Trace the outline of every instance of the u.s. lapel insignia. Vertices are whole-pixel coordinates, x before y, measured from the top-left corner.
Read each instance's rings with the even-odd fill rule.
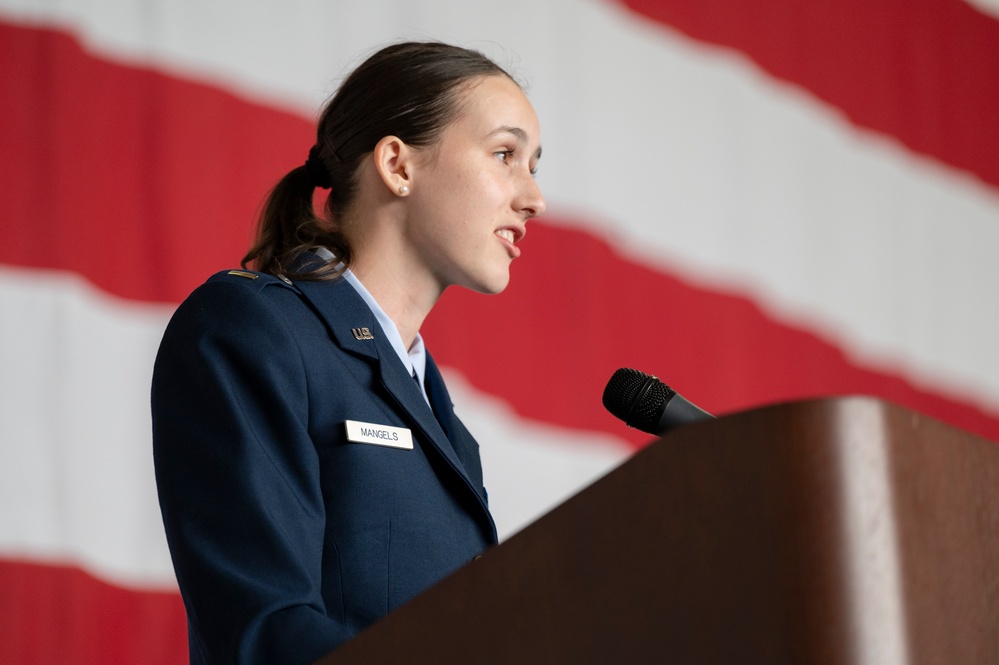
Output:
[[[368,327],[363,327],[359,328],[351,328],[354,337],[358,340],[373,340],[374,338],[370,331]]]

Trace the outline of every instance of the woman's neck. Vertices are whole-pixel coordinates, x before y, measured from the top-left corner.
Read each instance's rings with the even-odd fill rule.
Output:
[[[419,270],[409,266],[404,253],[391,251],[386,248],[379,251],[372,246],[355,247],[350,269],[396,325],[403,341],[407,348],[411,346],[425,319],[436,303],[443,291],[433,280],[429,279]]]

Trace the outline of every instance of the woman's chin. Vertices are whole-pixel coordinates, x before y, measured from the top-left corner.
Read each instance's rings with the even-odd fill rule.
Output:
[[[488,295],[497,295],[506,289],[510,281],[509,271],[505,271],[501,274],[497,274],[469,285],[466,287],[478,293]]]

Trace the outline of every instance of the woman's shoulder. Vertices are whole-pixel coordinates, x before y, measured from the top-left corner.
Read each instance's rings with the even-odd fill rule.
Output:
[[[300,300],[302,293],[295,283],[283,275],[275,275],[243,269],[233,269],[218,271],[192,291],[181,305],[181,310],[194,305],[225,309],[227,304],[239,307],[251,306],[257,308],[294,306],[295,302]]]
[[[282,289],[289,289],[295,292],[299,292],[293,281],[284,275],[276,275],[244,269],[232,269],[219,271],[208,278],[198,290],[230,290],[227,288],[217,289],[216,286],[230,287],[245,292],[259,292],[273,286]]]
[[[285,318],[303,307],[301,292],[290,279],[280,276],[242,269],[218,271],[191,292],[175,311],[171,319],[174,325],[182,324],[199,327],[225,327],[247,321],[274,318]]]
[[[242,269],[218,271],[194,290],[175,311],[171,319],[171,328],[185,330],[188,334],[211,330],[230,336],[253,336],[277,329],[294,329],[297,337],[311,333],[326,335],[326,327],[346,314],[367,307],[350,285],[342,279],[303,282],[283,276]]]

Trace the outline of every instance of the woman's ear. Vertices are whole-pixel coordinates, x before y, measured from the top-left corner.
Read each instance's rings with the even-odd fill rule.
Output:
[[[412,189],[412,181],[415,168],[416,151],[399,138],[391,135],[382,138],[376,145],[373,152],[373,162],[381,180],[390,191],[397,196],[407,196]]]

